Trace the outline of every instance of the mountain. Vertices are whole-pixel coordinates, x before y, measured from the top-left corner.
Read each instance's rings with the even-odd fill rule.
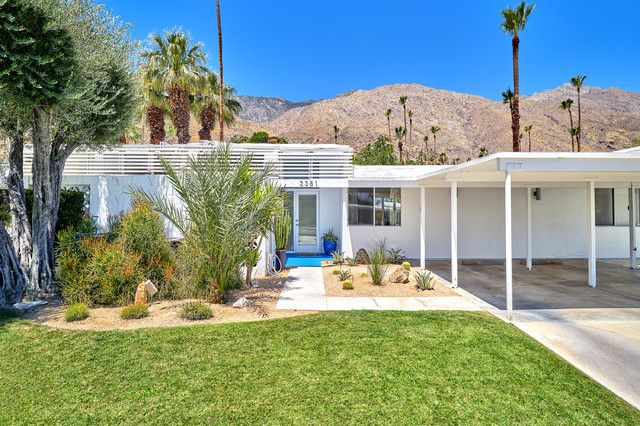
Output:
[[[281,98],[273,97],[238,96],[237,98],[242,106],[242,111],[240,115],[241,119],[257,122],[268,122],[275,119],[287,111],[296,108],[310,105],[316,101],[292,102]]]
[[[391,128],[403,125],[402,109],[398,101],[400,96],[408,96],[407,109],[413,111],[413,138],[406,149],[414,156],[424,149],[423,135],[429,135],[429,150],[433,149],[433,138],[429,130],[432,125],[438,125],[441,129],[437,136],[437,152],[447,152],[450,159],[458,157],[463,160],[477,155],[482,146],[493,152],[511,150],[510,114],[507,105],[478,96],[431,88],[416,84],[395,84],[368,90],[356,90],[344,93],[333,98],[299,105],[276,98],[266,98],[267,112],[259,113],[252,108],[260,108],[258,103],[251,103],[247,115],[229,130],[229,134],[249,134],[257,128],[286,138],[291,142],[314,143],[334,143],[333,125],[341,129],[338,141],[358,149],[382,134],[387,135],[387,123],[384,113],[387,108],[392,108]],[[582,121],[584,150],[597,151],[622,149],[631,145],[632,141],[640,139],[640,93],[611,88],[606,89],[584,86],[582,92]],[[521,125],[533,124],[531,136],[533,150],[552,151],[571,151],[568,113],[559,108],[560,100],[577,97],[575,91],[569,84],[521,98]],[[522,142],[522,151],[528,148],[528,137],[525,133]],[[577,102],[573,102],[574,118],[577,118]],[[283,105],[296,105],[288,109]]]

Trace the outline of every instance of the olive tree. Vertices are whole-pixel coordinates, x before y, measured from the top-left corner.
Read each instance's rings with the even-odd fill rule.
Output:
[[[14,248],[26,273],[27,290],[35,295],[53,292],[54,240],[64,165],[70,154],[80,145],[99,145],[117,142],[118,134],[127,127],[135,109],[133,79],[131,73],[135,45],[131,42],[128,28],[103,8],[87,0],[0,0],[0,96],[3,100],[0,111],[0,125],[10,138],[10,178],[8,182],[12,215],[12,237]],[[32,218],[27,217],[22,178],[23,142],[29,134],[33,145],[32,182],[34,197]]]

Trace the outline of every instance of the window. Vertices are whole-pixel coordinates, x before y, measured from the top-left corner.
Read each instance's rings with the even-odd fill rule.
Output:
[[[356,225],[395,226],[401,226],[401,188],[353,188],[349,190],[349,225]]]
[[[614,219],[615,215],[614,208],[614,190],[607,188],[595,188],[595,214],[596,226],[614,226]]]

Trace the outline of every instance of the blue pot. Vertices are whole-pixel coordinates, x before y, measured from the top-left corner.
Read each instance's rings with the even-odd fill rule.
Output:
[[[323,240],[323,246],[324,252],[326,255],[330,255],[337,250],[337,242],[333,241],[325,240]]]

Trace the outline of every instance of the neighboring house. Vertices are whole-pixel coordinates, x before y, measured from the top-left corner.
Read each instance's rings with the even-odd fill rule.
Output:
[[[374,240],[384,238],[390,247],[403,249],[409,258],[420,259],[422,266],[426,259],[505,259],[509,272],[512,258],[525,259],[530,268],[532,259],[589,258],[589,285],[596,285],[595,258],[628,258],[634,268],[640,216],[640,148],[604,153],[499,153],[454,166],[353,166],[351,148],[339,145],[267,144],[232,144],[231,149],[238,154],[251,153],[257,166],[272,163],[275,177],[292,195],[293,232],[288,249],[298,253],[319,253],[322,249],[321,235],[332,227],[340,237],[340,250],[350,257],[360,248],[367,248]],[[184,166],[188,157],[214,148],[215,144],[191,144],[187,145],[126,145],[103,151],[76,151],[67,161],[63,184],[84,190],[87,194],[90,212],[103,227],[110,216],[130,207],[129,187],[136,186],[159,191],[173,198],[171,187],[161,170],[158,158],[162,156],[176,166]],[[457,286],[457,262],[452,262],[452,283]],[[30,156],[27,152],[25,170],[30,170]]]

